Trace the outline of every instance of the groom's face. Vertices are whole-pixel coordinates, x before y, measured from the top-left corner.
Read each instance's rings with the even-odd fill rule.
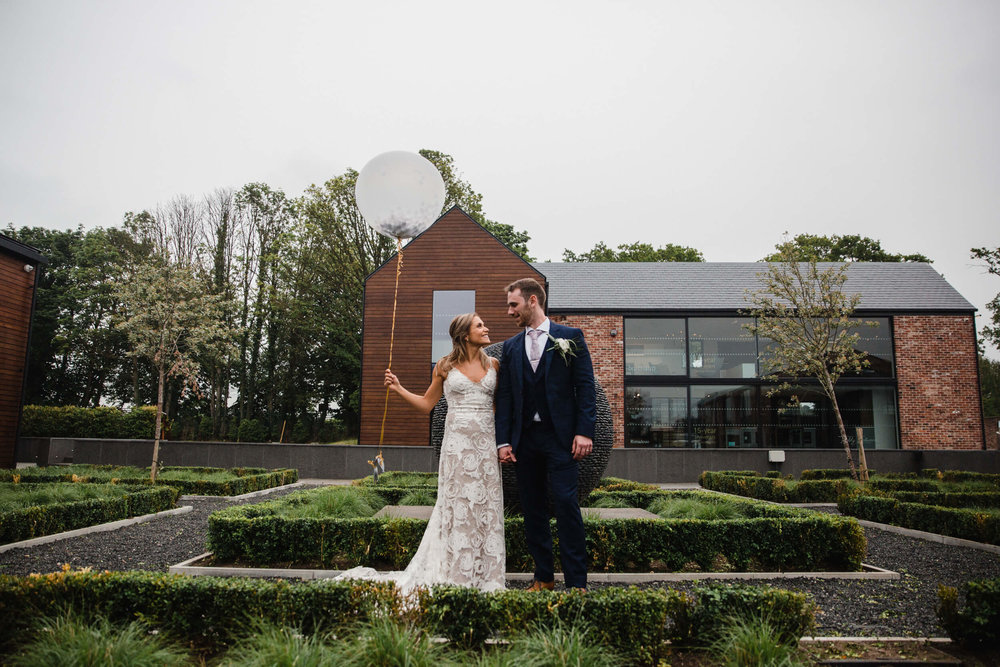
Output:
[[[519,327],[524,327],[529,326],[532,320],[533,312],[531,301],[525,299],[519,289],[515,289],[507,294],[508,315],[511,316]]]

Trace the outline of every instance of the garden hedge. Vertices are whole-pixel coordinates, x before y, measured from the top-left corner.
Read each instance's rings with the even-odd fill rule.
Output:
[[[991,544],[1000,544],[1000,515],[968,509],[943,507],[902,501],[893,497],[872,495],[857,492],[843,495],[837,502],[840,513],[862,519]]]
[[[851,519],[818,513],[792,513],[785,516],[771,516],[719,521],[685,519],[625,520],[585,520],[591,571],[645,571],[712,570],[723,564],[737,570],[859,570],[865,549],[865,539],[859,524]],[[209,519],[209,547],[218,561],[238,561],[260,566],[291,562],[341,569],[356,565],[402,569],[418,547],[427,522],[423,520],[359,518],[345,519],[284,518],[270,502],[229,508],[213,513]],[[521,517],[511,517],[504,520],[508,571],[531,571],[531,560],[524,542]]]
[[[93,499],[16,509],[0,513],[0,544],[5,544],[147,514],[174,508],[178,494],[176,488],[168,487],[129,486],[128,493],[119,498]]]
[[[226,481],[198,480],[181,480],[158,477],[156,484],[174,487],[186,494],[232,496],[294,483],[298,480],[298,471],[294,469],[269,470],[262,468],[237,468],[175,467],[168,466],[161,469],[161,474],[171,471],[186,471],[194,473],[206,473],[229,472],[237,478]],[[138,474],[132,467],[89,465],[86,474],[78,474],[80,466],[72,466],[71,472],[60,466],[0,470],[0,482],[18,481],[24,483],[74,482],[79,483],[107,483],[137,485],[150,485],[149,471]]]
[[[699,482],[703,488],[715,491],[775,502],[792,503],[836,502],[837,496],[851,487],[850,479],[818,479],[798,481],[762,476],[756,473],[748,474],[741,471],[736,473],[728,471],[717,472],[705,471],[699,476]]]
[[[953,640],[970,645],[1000,645],[1000,578],[969,581],[963,587],[965,607],[958,609],[958,589],[939,585],[939,600],[938,617],[942,625]]]
[[[23,407],[20,436],[26,437],[94,438],[113,439],[150,439],[154,437],[156,410],[153,406],[138,407],[128,412],[112,407],[89,408],[73,406],[45,406],[29,405]],[[169,420],[164,420],[164,434],[169,433],[170,424]]]
[[[320,580],[297,582],[235,578],[191,577],[150,572],[63,572],[25,577],[0,576],[0,616],[10,620],[0,626],[0,642],[7,644],[29,629],[34,621],[69,608],[87,614],[101,614],[118,623],[141,618],[159,631],[201,646],[222,647],[241,631],[247,619],[258,619],[301,628],[306,633],[328,630],[364,620],[376,612],[399,613],[402,607],[390,584]],[[468,646],[478,646],[491,637],[508,638],[560,620],[589,625],[597,639],[639,664],[656,664],[664,652],[664,640],[684,645],[708,642],[725,619],[738,612],[767,613],[782,635],[796,640],[814,628],[815,606],[806,595],[772,588],[716,584],[681,593],[675,591],[604,588],[583,595],[573,592],[530,593],[519,589],[486,594],[470,588],[436,587],[431,594],[419,595],[417,610],[407,609],[409,616],[432,632]]]

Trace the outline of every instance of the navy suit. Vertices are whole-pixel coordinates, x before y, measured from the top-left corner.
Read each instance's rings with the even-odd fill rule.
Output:
[[[578,464],[572,457],[572,445],[575,434],[593,438],[596,416],[596,394],[591,358],[581,330],[550,322],[549,336],[575,341],[575,355],[563,359],[550,340],[544,340],[543,351],[537,370],[533,371],[526,355],[524,331],[504,342],[496,398],[496,436],[498,444],[510,443],[517,459],[516,468],[527,546],[535,562],[535,579],[545,582],[553,581],[554,565],[547,496],[551,495],[559,534],[562,569],[567,587],[586,587],[586,550],[584,529],[578,502]],[[542,421],[533,421],[536,413]]]

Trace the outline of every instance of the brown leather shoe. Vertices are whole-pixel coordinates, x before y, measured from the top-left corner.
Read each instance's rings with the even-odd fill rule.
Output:
[[[533,580],[532,584],[527,588],[528,591],[535,592],[544,590],[553,591],[555,586],[554,582],[542,582],[537,580]]]
[[[571,587],[567,590],[570,592],[575,592],[581,594],[586,594],[588,590],[584,587]]]

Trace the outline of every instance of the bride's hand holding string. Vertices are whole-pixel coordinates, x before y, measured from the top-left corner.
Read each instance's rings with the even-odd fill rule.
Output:
[[[391,370],[387,368],[385,374],[384,385],[389,388],[399,393],[402,388],[402,386],[397,376],[391,372]]]

